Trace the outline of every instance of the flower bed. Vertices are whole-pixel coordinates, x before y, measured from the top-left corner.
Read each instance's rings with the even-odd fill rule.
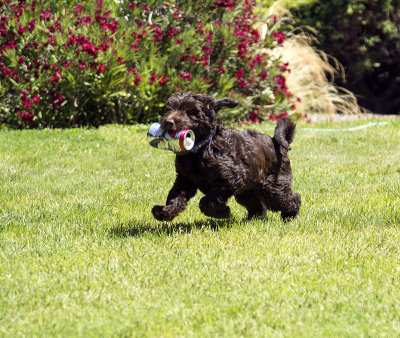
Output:
[[[191,91],[220,97],[229,96],[243,101],[241,107],[231,112],[221,113],[221,118],[227,122],[255,122],[265,119],[273,119],[295,111],[295,101],[286,85],[284,74],[290,70],[278,59],[272,58],[267,51],[284,42],[285,35],[276,28],[276,18],[271,18],[268,23],[270,33],[262,40],[254,23],[260,20],[254,13],[256,1],[240,0],[211,0],[199,2],[169,1],[162,2],[151,0],[136,2],[122,0],[118,3],[112,0],[96,1],[83,1],[72,5],[68,1],[49,2],[0,0],[0,123],[20,128],[29,127],[64,127],[88,125],[95,126],[108,123],[150,122],[162,114],[166,98],[175,92]]]

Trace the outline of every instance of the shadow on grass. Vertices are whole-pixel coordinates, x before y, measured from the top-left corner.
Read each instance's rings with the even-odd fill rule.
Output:
[[[217,231],[222,228],[229,228],[242,221],[233,218],[226,220],[221,220],[209,219],[196,221],[192,223],[159,223],[158,225],[154,226],[149,223],[142,222],[137,220],[129,222],[128,224],[121,224],[110,229],[110,235],[118,237],[139,237],[148,234],[164,235],[181,234],[189,233],[193,230],[197,229],[199,230],[204,229],[208,229],[213,231]]]

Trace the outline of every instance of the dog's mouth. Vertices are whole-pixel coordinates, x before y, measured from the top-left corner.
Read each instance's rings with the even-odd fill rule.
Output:
[[[170,134],[176,134],[179,130],[178,128],[171,126],[161,124],[161,127],[162,129]]]
[[[175,134],[182,130],[191,129],[190,127],[185,126],[177,121],[171,120],[160,120],[161,128],[171,134]]]

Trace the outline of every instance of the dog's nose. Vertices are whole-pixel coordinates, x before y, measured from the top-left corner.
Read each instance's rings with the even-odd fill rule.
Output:
[[[164,123],[164,129],[168,131],[169,130],[173,128],[174,126],[174,121],[172,120],[165,120]]]

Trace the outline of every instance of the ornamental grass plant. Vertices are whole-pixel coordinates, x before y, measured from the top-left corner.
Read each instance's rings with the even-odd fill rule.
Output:
[[[344,70],[337,60],[312,46],[315,32],[308,32],[304,30],[294,31],[288,33],[284,48],[278,48],[273,51],[274,54],[290,65],[290,72],[286,76],[287,84],[293,94],[302,98],[297,104],[296,111],[301,116],[310,113],[327,114],[332,115],[337,113],[342,114],[361,114],[362,111],[357,102],[357,99],[353,93],[335,84],[333,81],[335,74],[340,74],[345,77]]]
[[[353,93],[334,83],[335,76],[345,82],[346,76],[343,66],[333,57],[325,53],[318,48],[318,32],[310,26],[300,26],[296,23],[288,9],[298,6],[306,2],[302,0],[288,2],[284,0],[271,1],[263,0],[258,8],[259,12],[268,17],[279,17],[278,27],[283,26],[290,28],[286,33],[285,42],[271,51],[274,57],[279,58],[289,68],[285,76],[287,85],[293,95],[299,99],[296,105],[297,116],[303,117],[313,113],[333,115],[337,113],[342,114],[361,114],[363,111],[357,103],[357,99]],[[261,21],[258,25],[262,38],[271,34],[271,28]]]
[[[218,96],[231,96],[244,102],[238,111],[220,116],[225,121],[258,121],[294,112],[296,99],[289,90],[286,84],[287,69],[272,51],[284,42],[284,34],[275,19],[260,19],[270,26],[274,26],[274,33],[262,39],[253,24],[260,20],[254,11],[257,2],[246,0],[215,0],[187,2],[178,0],[161,2],[153,0],[140,1],[114,0],[82,1],[22,1],[2,0],[0,6],[0,123],[19,128],[34,127],[46,127],[97,126],[108,123],[150,122],[162,114],[165,101],[172,93],[190,91]]]

